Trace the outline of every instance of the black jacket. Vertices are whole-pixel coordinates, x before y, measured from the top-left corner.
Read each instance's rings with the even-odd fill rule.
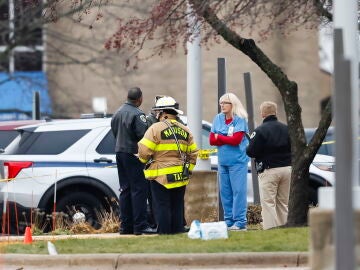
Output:
[[[148,127],[145,114],[142,111],[132,104],[126,101],[117,111],[112,118],[111,123],[111,128],[115,138],[116,142],[115,148],[115,152],[120,152],[131,153],[135,154],[138,153],[138,147],[137,143],[141,140],[146,131]]]
[[[289,166],[291,165],[291,151],[290,138],[288,132],[288,126],[278,121],[276,116],[270,115],[264,119],[262,124],[256,128],[251,136],[249,144],[246,150],[248,156],[255,158],[257,164],[263,163],[264,169]]]

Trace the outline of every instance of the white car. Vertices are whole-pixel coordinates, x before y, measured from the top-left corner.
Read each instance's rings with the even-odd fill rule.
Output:
[[[318,201],[318,196],[317,191],[319,187],[324,186],[333,186],[335,179],[335,158],[329,155],[317,154],[314,159],[309,169],[310,176],[309,181],[309,204],[317,205]],[[211,129],[211,125],[209,122],[203,121],[202,138],[202,149],[215,149],[216,147],[209,145],[209,134]],[[248,186],[247,193],[247,201],[251,203],[254,202],[253,184],[251,170],[251,161],[248,165],[247,186]],[[214,153],[210,155],[211,163],[211,170],[217,170],[218,161],[216,153]],[[319,149],[323,151],[320,153],[325,153],[325,151],[331,148],[326,142],[322,148]],[[307,130],[306,134],[308,137],[312,136],[311,130]],[[330,133],[332,130],[330,128]]]
[[[91,119],[63,120],[48,122],[18,128],[19,134],[0,156],[0,172],[3,179],[13,179],[17,181],[0,181],[0,209],[4,210],[4,202],[9,202],[11,225],[15,224],[16,217],[13,213],[16,205],[20,231],[23,231],[30,219],[30,210],[36,208],[43,209],[47,213],[51,213],[54,206],[54,197],[56,197],[56,211],[68,213],[72,218],[80,214],[95,228],[99,227],[97,214],[95,209],[100,210],[99,207],[107,210],[115,206],[117,210],[119,191],[119,184],[116,165],[116,159],[114,150],[115,140],[110,128],[110,118],[95,118]],[[316,190],[318,186],[333,185],[333,175],[326,166],[332,160],[327,160],[323,157],[317,156],[310,169],[311,178],[310,185],[317,199]],[[208,140],[211,124],[203,120],[202,127],[202,138],[203,142],[202,149],[210,149],[215,147],[210,146]],[[248,179],[248,201],[253,202],[252,181],[251,174],[249,168]],[[217,169],[217,154],[210,156],[212,169]],[[26,213],[27,219],[23,218],[22,212]],[[15,232],[16,228],[12,227],[11,232]]]

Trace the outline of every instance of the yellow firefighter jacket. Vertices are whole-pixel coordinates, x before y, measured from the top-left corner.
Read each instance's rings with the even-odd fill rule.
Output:
[[[198,150],[196,144],[190,131],[186,126],[173,119],[171,120],[167,119],[163,121],[155,123],[149,127],[144,136],[138,143],[139,151],[139,158],[141,162],[151,164],[144,170],[145,178],[151,180],[155,180],[164,186],[169,189],[183,186],[189,184],[189,178],[184,177],[182,176],[183,164],[173,132],[174,131],[180,147],[181,151],[186,153],[187,159],[190,163],[189,171],[192,171],[196,163]],[[166,121],[172,128],[169,127],[164,121]]]

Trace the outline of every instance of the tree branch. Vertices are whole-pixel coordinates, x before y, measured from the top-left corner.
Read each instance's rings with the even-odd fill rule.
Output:
[[[331,99],[329,99],[329,100],[323,112],[322,112],[318,127],[304,152],[305,157],[306,156],[310,156],[312,161],[321,145],[321,143],[324,139],[326,135],[328,129],[331,123],[332,119],[332,106]]]
[[[325,8],[325,1],[319,0],[314,0],[313,2],[316,9],[318,15],[322,17],[325,17],[327,20],[332,22],[333,20],[333,14],[328,11],[329,10]]]

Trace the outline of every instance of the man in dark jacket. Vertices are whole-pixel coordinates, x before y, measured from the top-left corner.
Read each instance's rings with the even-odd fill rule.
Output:
[[[148,184],[143,172],[144,167],[137,157],[138,149],[137,143],[141,140],[148,127],[145,114],[138,108],[142,103],[142,92],[140,88],[134,87],[128,91],[127,101],[122,105],[114,115],[111,122],[111,128],[116,140],[115,150],[120,187],[120,194],[119,198],[120,208],[120,217],[121,223],[120,230],[120,234],[132,234],[139,235],[141,234],[156,233],[156,230],[151,228],[147,222],[147,196]]]
[[[248,156],[255,158],[256,166],[259,179],[259,184],[260,198],[262,209],[263,229],[267,229],[283,225],[287,222],[289,193],[290,189],[291,169],[291,148],[287,125],[278,121],[276,116],[277,112],[277,105],[269,100],[260,104],[260,112],[264,122],[252,133],[249,144],[246,151]]]

